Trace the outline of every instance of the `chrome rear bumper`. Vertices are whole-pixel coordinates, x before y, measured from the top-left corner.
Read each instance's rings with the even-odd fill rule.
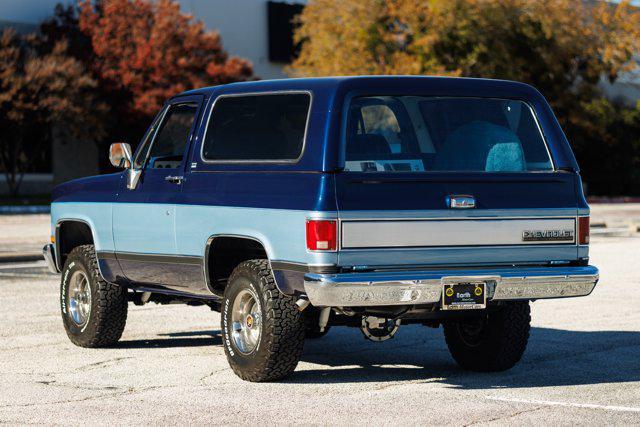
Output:
[[[58,273],[60,272],[56,264],[55,249],[54,245],[48,244],[43,247],[43,256],[46,262],[49,269],[52,273]]]
[[[489,301],[516,300],[528,300],[573,297],[589,295],[594,288],[599,278],[598,268],[591,266],[579,267],[547,267],[422,271],[406,271],[328,274],[305,274],[304,287],[310,302],[315,306],[345,307],[430,304],[439,302],[444,284],[472,282],[487,282],[487,296]]]

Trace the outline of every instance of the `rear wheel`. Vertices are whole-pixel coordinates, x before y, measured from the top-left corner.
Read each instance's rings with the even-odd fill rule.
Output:
[[[76,345],[83,347],[102,347],[112,345],[120,339],[126,323],[127,311],[127,293],[126,288],[104,281],[100,275],[94,245],[84,245],[74,248],[68,256],[63,269],[62,274],[60,293],[61,311],[65,329],[70,340]]]
[[[223,300],[221,318],[223,343],[228,361],[233,371],[242,379],[254,382],[279,380],[292,373],[297,365],[303,349],[305,334],[305,322],[295,303],[294,299],[281,293],[276,286],[267,260],[256,259],[243,262],[236,267],[228,281]]]
[[[503,371],[511,368],[520,360],[526,348],[530,329],[530,307],[528,302],[514,302],[505,305],[500,309],[489,313],[481,318],[467,319],[444,324],[444,332],[446,341],[452,356],[462,368],[474,371],[487,372]]]

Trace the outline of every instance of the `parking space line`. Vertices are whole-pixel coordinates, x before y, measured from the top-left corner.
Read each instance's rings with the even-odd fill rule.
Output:
[[[581,403],[559,402],[554,401],[534,400],[514,398],[497,397],[489,396],[484,397],[489,400],[509,402],[551,406],[572,407],[604,410],[622,412],[640,412],[640,407],[610,406],[612,405],[585,404]]]

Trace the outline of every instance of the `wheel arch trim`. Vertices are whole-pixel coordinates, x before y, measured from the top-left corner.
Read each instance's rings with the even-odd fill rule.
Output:
[[[281,289],[277,282],[271,262],[271,257],[268,248],[261,239],[254,236],[238,234],[220,233],[218,234],[214,234],[208,237],[205,244],[204,255],[202,263],[203,263],[203,273],[206,286],[210,292],[214,293],[213,287],[210,279],[212,271],[209,268],[209,258],[211,254],[211,247],[216,238],[234,238],[254,241],[261,245],[265,252],[269,266],[275,281],[276,281],[276,286],[279,290]]]
[[[96,239],[96,234],[93,226],[90,220],[81,218],[69,217],[65,218],[60,218],[56,221],[55,230],[55,261],[61,273],[64,266],[62,262],[62,256],[60,244],[61,242],[61,238],[60,231],[62,224],[72,222],[84,224],[88,227],[91,234],[92,242],[94,246],[94,250],[96,253],[96,258],[98,251],[96,247],[97,240]],[[98,268],[101,278],[106,281],[105,277],[101,269],[100,262],[98,262]]]

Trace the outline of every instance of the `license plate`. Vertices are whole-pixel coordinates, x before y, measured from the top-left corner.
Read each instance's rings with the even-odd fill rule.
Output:
[[[457,283],[455,284],[447,284],[443,285],[443,291],[442,310],[457,310],[478,309],[482,309],[486,308],[486,283]]]

